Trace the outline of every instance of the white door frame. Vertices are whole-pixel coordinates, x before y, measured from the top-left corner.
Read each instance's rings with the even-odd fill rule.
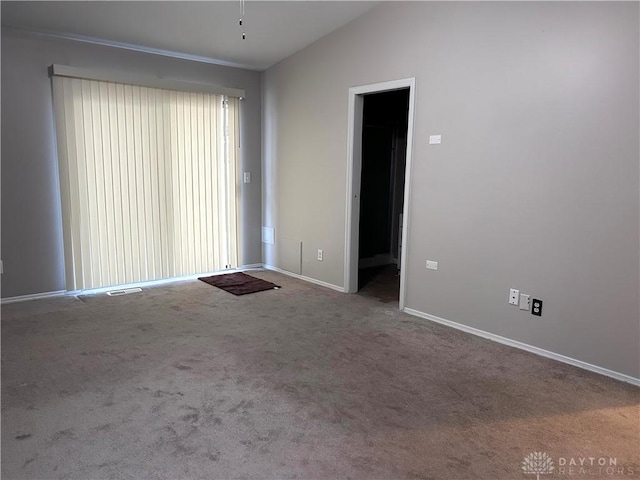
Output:
[[[347,293],[355,293],[358,289],[358,260],[361,176],[362,164],[362,130],[364,95],[402,89],[409,88],[409,103],[404,194],[402,237],[401,246],[402,250],[399,306],[400,310],[404,310],[406,283],[406,260],[408,256],[409,218],[409,207],[411,179],[411,163],[413,148],[415,93],[415,77],[349,88],[348,107],[348,127],[347,182],[344,278],[344,288]]]

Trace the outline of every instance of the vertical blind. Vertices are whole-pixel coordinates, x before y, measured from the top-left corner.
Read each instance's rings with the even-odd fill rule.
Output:
[[[219,270],[238,266],[238,220],[238,99],[207,93],[191,93],[95,80],[52,76],[61,190],[67,290],[76,290],[103,287]]]

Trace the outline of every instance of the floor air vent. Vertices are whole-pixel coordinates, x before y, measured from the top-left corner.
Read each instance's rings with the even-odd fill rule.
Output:
[[[107,295],[112,296],[117,296],[126,295],[134,293],[138,293],[142,291],[142,289],[140,288],[130,288],[126,289],[109,291],[108,290]]]

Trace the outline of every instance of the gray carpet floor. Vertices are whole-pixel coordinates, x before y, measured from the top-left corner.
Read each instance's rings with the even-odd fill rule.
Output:
[[[271,272],[254,272],[255,276],[283,285],[281,289],[237,297],[195,280],[145,289],[142,293],[122,297],[92,296],[59,298],[2,306],[2,479],[171,479],[186,478],[326,479],[341,478],[366,479],[535,479],[521,470],[523,458],[531,452],[546,452],[555,461],[555,473],[540,478],[613,478],[606,475],[577,476],[560,473],[560,458],[613,457],[627,479],[640,474],[640,389],[629,385],[400,313],[395,305],[367,296],[343,294]]]

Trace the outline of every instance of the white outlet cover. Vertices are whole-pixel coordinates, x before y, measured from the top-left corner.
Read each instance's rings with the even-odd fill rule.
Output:
[[[427,260],[426,263],[426,268],[429,269],[434,270],[438,270],[438,263],[437,261],[433,261]]]
[[[250,184],[251,182],[251,172],[244,172],[244,183],[246,184]]]
[[[518,305],[519,297],[519,290],[515,289],[510,289],[509,299],[508,303],[512,305]]]
[[[319,261],[323,261],[323,251],[322,249],[318,249],[317,254],[317,260]]]
[[[429,138],[429,144],[441,144],[441,135],[430,135]]]

